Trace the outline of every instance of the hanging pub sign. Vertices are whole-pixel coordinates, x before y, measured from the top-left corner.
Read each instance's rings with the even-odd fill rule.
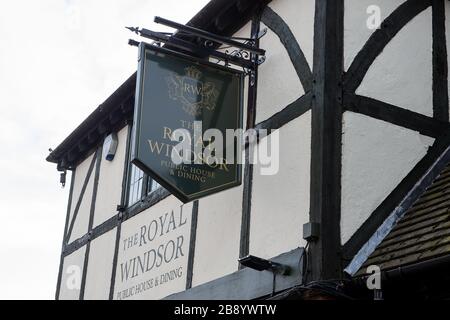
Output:
[[[237,135],[230,141],[226,141],[227,129],[235,131],[242,128],[243,72],[207,62],[201,62],[189,56],[142,42],[139,47],[139,62],[136,88],[134,121],[132,137],[132,162],[182,201],[186,202],[236,186],[241,183],[240,149]]]

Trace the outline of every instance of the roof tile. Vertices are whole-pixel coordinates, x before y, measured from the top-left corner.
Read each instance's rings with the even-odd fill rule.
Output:
[[[441,173],[434,181],[431,185],[405,214],[386,237],[369,257],[360,270],[356,275],[362,275],[369,265],[378,265],[383,271],[431,259],[436,257],[450,254],[450,164],[443,169]]]

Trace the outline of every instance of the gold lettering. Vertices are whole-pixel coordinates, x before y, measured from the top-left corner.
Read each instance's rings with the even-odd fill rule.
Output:
[[[188,121],[184,120],[178,120],[181,122],[182,128],[186,128],[192,130],[193,128],[193,122]]]
[[[160,154],[164,146],[164,143],[159,144],[159,143],[155,141],[154,143],[152,140],[148,140],[151,150],[152,153],[154,153],[156,148],[158,154]]]
[[[202,93],[202,89],[203,89],[201,84],[196,85],[185,83],[184,84],[184,92],[186,92],[190,94],[194,94],[199,95]]]
[[[171,140],[172,133],[172,129],[168,127],[164,127],[164,129],[163,138],[166,139]]]
[[[190,85],[186,83],[184,85],[184,91],[190,93]]]

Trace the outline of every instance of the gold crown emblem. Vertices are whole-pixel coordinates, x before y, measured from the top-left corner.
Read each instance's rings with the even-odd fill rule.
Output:
[[[198,80],[199,80],[202,74],[198,69],[193,66],[191,66],[186,68],[185,69],[186,75],[191,78]]]

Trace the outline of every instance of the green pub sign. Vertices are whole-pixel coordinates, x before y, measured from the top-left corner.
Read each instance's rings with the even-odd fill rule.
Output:
[[[230,146],[234,149],[234,161],[224,161],[214,162],[202,161],[202,151],[211,141],[192,138],[192,150],[201,150],[192,154],[192,159],[197,161],[178,163],[172,161],[172,150],[179,142],[172,139],[172,133],[177,129],[185,129],[195,138],[194,131],[202,133],[209,129],[217,129],[223,134],[223,154],[225,158],[226,153],[225,146],[230,144],[225,141],[227,129],[242,129],[243,72],[207,62],[201,62],[189,56],[142,42],[139,47],[139,63],[137,77],[131,161],[182,201],[186,202],[236,186],[241,183],[241,166],[237,161],[241,155],[235,138]]]

